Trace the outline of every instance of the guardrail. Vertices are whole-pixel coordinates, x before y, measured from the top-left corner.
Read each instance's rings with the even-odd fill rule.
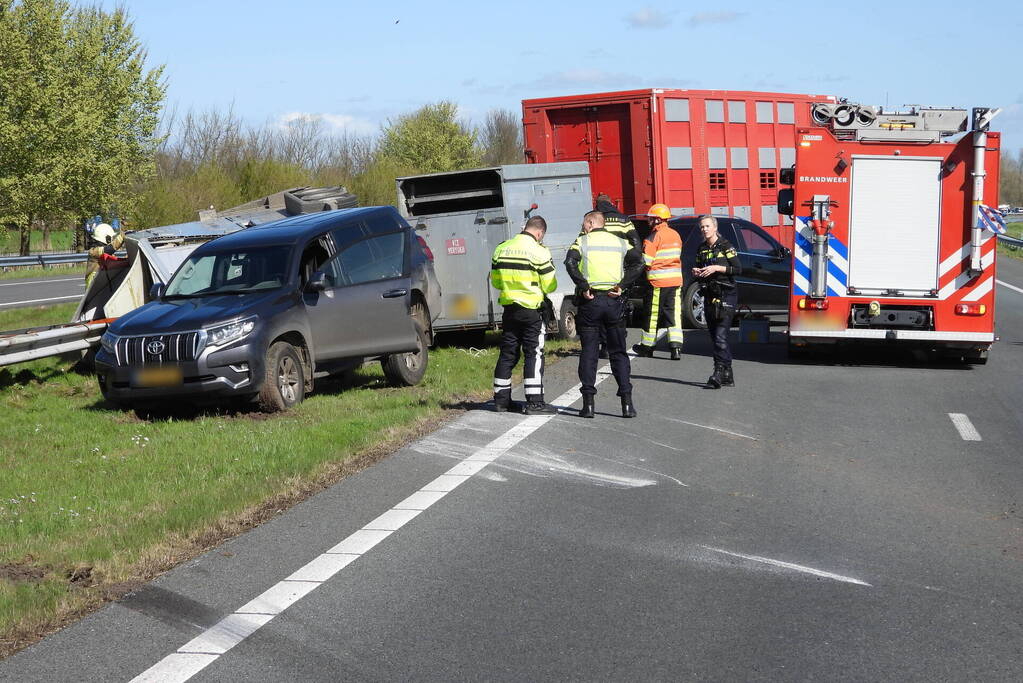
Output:
[[[70,352],[86,350],[96,344],[111,320],[108,319],[83,323],[75,323],[3,333],[0,337],[0,366],[8,365]]]
[[[1019,239],[1005,235],[998,235],[998,240],[1003,243],[1006,244],[1012,248],[1023,248],[1023,239]]]
[[[21,267],[61,265],[83,263],[88,260],[88,254],[83,252],[75,253],[34,254],[27,256],[0,257],[0,268],[15,267]],[[121,251],[115,254],[119,257],[125,257],[127,252]]]

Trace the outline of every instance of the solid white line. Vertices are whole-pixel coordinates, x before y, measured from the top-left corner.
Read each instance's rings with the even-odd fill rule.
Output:
[[[26,300],[14,302],[0,303],[0,306],[12,306],[26,304],[38,303],[71,299],[80,299],[82,295],[70,295],[72,296],[67,296],[30,300]]]
[[[133,679],[132,683],[163,681],[183,682],[189,679],[273,618],[339,572],[496,459],[511,449],[549,421],[554,415],[528,416],[508,430],[402,501],[303,566],[227,617]],[[555,399],[554,404],[571,405],[581,397],[579,384]],[[606,366],[598,370],[597,385],[611,375]]]
[[[972,441],[981,441],[982,437],[976,429],[966,414],[956,413],[947,413],[963,440]]]
[[[854,578],[820,570],[814,568],[764,557],[752,555],[748,555],[711,547],[707,546],[702,546],[703,548],[718,553],[769,565],[809,574],[820,577],[853,584],[871,587],[871,584],[865,582]]]
[[[668,420],[688,425],[719,432],[746,439],[757,441],[758,439],[755,437],[707,425],[703,425],[669,417],[667,417]]]
[[[35,284],[44,284],[54,282],[78,281],[84,288],[83,278],[77,278],[55,279],[35,281],[19,281],[7,283],[0,283],[0,287],[11,286],[15,286]]]
[[[1021,288],[1003,281],[1001,280],[996,280],[997,284],[1020,293],[1023,293],[1023,288]]]

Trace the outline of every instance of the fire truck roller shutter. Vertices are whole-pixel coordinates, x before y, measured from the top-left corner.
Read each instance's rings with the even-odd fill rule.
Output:
[[[849,253],[849,285],[864,293],[897,289],[907,295],[921,295],[937,289],[939,252],[941,187],[940,182],[941,158],[900,156],[853,156],[850,198]]]

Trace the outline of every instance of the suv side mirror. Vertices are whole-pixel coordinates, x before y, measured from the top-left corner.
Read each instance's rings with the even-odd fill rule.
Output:
[[[161,299],[165,291],[165,287],[164,283],[160,282],[154,282],[151,287],[149,293],[151,300],[157,301]]]
[[[778,190],[777,201],[777,212],[783,215],[792,216],[794,212],[793,208],[794,200],[794,189],[790,188]]]
[[[311,276],[305,286],[305,291],[310,292],[318,292],[325,291],[329,285],[326,274],[321,271],[316,271]]]

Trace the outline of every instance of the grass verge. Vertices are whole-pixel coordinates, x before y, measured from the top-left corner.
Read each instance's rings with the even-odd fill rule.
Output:
[[[64,277],[81,277],[84,282],[85,272],[85,263],[58,266],[42,267],[11,268],[4,270],[0,270],[0,280],[37,279],[55,277],[59,276]]]
[[[1003,243],[998,243],[997,248],[999,255],[1003,255],[1023,260],[1023,248],[1014,247]],[[1011,221],[1007,223],[1007,235],[1019,239],[1023,239],[1023,221]]]
[[[0,370],[0,657],[5,656],[183,561],[264,520],[427,431],[466,404],[487,399],[496,355],[496,335],[490,334],[484,349],[470,353],[454,347],[431,350],[429,371],[422,386],[396,389],[386,385],[377,363],[366,366],[345,382],[323,381],[303,404],[287,414],[270,416],[257,413],[201,413],[187,419],[174,418],[148,422],[106,406],[92,377],[73,373],[67,360],[47,359]],[[0,312],[0,330],[62,322],[70,315],[70,305]],[[571,345],[554,341],[549,349],[563,352]]]

